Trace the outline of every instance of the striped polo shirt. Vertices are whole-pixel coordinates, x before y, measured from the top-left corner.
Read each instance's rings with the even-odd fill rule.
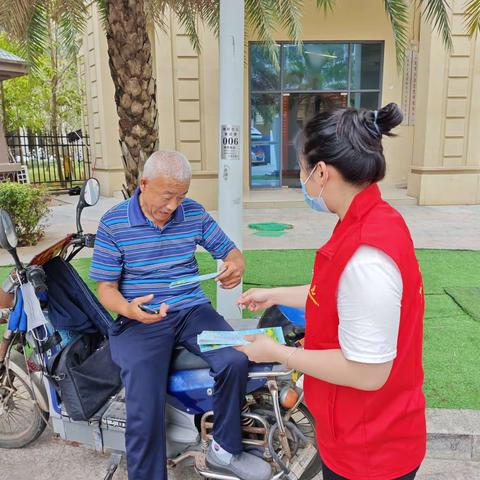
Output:
[[[89,277],[96,281],[118,281],[120,293],[129,301],[137,297],[153,294],[154,298],[147,306],[157,309],[162,302],[170,305],[169,311],[174,311],[209,302],[198,283],[169,288],[171,281],[199,274],[198,265],[195,256],[197,245],[201,245],[216,259],[224,259],[235,246],[218,225],[199,203],[187,198],[182,203],[174,212],[162,229],[146,218],[139,204],[139,188],[133,197],[113,207],[101,218],[97,233]]]

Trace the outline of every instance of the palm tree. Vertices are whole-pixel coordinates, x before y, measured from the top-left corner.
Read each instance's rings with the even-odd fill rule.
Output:
[[[153,75],[151,45],[147,33],[147,23],[152,22],[164,27],[167,9],[172,10],[190,37],[194,47],[199,51],[200,45],[197,27],[200,21],[218,33],[219,15],[219,0],[96,0],[103,18],[108,44],[109,64],[115,88],[115,98],[119,119],[120,141],[125,169],[127,194],[131,194],[136,187],[139,174],[147,157],[156,149],[158,136],[156,96],[156,81]],[[21,40],[33,54],[43,43],[42,23],[37,21],[43,5],[49,4],[58,24],[72,35],[83,28],[87,14],[84,0],[3,0],[0,9],[0,27],[14,38]],[[279,26],[286,29],[290,37],[298,42],[301,38],[301,10],[304,0],[245,0],[246,23],[248,32],[257,34],[258,38],[266,43],[271,52],[275,52],[272,34],[275,27]],[[397,63],[401,67],[408,44],[408,0],[383,0],[386,13],[391,22],[397,54]],[[447,48],[451,48],[448,0],[414,0],[414,4],[441,35]],[[473,35],[480,30],[480,0],[467,0],[466,15],[468,32]],[[317,6],[327,13],[335,8],[335,0],[317,0]]]
[[[58,137],[59,123],[58,96],[61,84],[71,65],[77,61],[78,51],[78,36],[85,26],[86,18],[86,10],[84,5],[76,5],[72,8],[68,8],[68,5],[61,5],[55,0],[37,1],[34,6],[26,2],[4,2],[0,8],[0,28],[6,31],[13,39],[17,41],[23,54],[28,61],[32,69],[38,73],[45,70],[45,65],[48,63],[50,87],[50,132],[53,137]],[[57,141],[54,145],[58,178],[63,185],[64,181],[62,162]]]

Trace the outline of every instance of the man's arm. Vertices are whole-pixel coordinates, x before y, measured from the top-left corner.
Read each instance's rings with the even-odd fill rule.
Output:
[[[149,295],[142,297],[138,297],[129,302],[121,293],[118,288],[118,282],[98,282],[97,290],[100,301],[105,308],[125,317],[144,323],[153,323],[158,321],[165,317],[168,309],[168,305],[162,303],[159,314],[149,314],[141,310],[139,306],[152,300],[154,295]]]
[[[243,254],[228,237],[208,213],[204,212],[202,227],[202,238],[199,244],[203,246],[212,256],[215,260],[221,260],[224,262],[221,268],[224,272],[216,278],[219,281],[222,288],[232,289],[240,283],[245,268]]]
[[[97,288],[99,299],[103,306],[109,310],[126,317],[144,323],[152,323],[160,320],[165,316],[168,309],[168,305],[162,304],[159,314],[149,314],[140,310],[139,305],[150,302],[154,295],[135,298],[130,302],[123,296],[119,290],[119,280],[121,279],[123,267],[123,259],[122,254],[117,245],[109,226],[104,223],[102,218],[98,228],[90,272],[90,277],[97,282]]]

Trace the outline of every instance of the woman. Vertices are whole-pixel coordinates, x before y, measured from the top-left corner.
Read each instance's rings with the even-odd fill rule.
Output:
[[[239,349],[255,362],[280,362],[305,373],[304,386],[306,402],[315,418],[318,447],[324,463],[324,479],[376,480],[413,479],[424,457],[426,445],[425,402],[423,393],[422,344],[424,302],[422,280],[408,228],[399,213],[382,200],[377,183],[385,176],[385,162],[381,138],[402,122],[402,114],[396,104],[390,104],[378,111],[347,109],[319,113],[306,124],[300,143],[301,184],[307,202],[314,210],[336,213],[339,221],[329,241],[317,251],[311,285],[296,287],[248,290],[237,301],[242,306],[256,312],[275,304],[306,308],[305,350],[279,345],[264,335],[248,337],[252,343]]]

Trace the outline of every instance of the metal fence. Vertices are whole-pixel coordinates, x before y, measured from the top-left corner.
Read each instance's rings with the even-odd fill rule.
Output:
[[[80,130],[64,135],[55,136],[51,135],[7,135],[6,139],[10,152],[11,160],[26,166],[28,170],[28,176],[31,183],[46,185],[49,189],[58,191],[67,190],[81,183],[91,175],[91,167],[90,163],[88,138]]]

